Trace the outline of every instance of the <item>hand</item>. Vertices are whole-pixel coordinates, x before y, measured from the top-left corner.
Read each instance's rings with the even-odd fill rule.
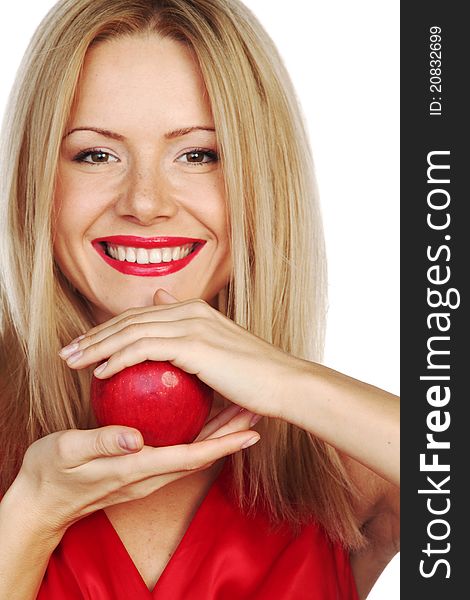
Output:
[[[246,430],[258,417],[233,405],[219,413],[206,424],[195,442],[191,444],[158,448],[144,446],[141,434],[135,429],[117,426],[111,426],[90,430],[69,430],[52,433],[34,442],[27,450],[19,473],[3,500],[24,506],[25,517],[32,529],[43,536],[61,536],[70,525],[92,512],[111,505],[146,497],[160,488],[176,480],[209,467],[221,458],[259,441],[259,433]],[[134,450],[126,450],[120,444],[120,434],[130,435],[138,442]]]
[[[92,329],[80,340],[63,349],[60,354],[71,368],[80,369],[107,359],[106,367],[94,371],[98,378],[107,378],[127,367],[146,360],[167,361],[189,373],[194,374],[224,397],[250,411],[264,415],[277,417],[282,414],[281,408],[283,400],[289,395],[288,386],[302,368],[303,361],[288,354],[242,328],[203,301],[198,299],[181,302],[163,290],[158,290],[154,297],[155,306],[130,309],[118,316]]]

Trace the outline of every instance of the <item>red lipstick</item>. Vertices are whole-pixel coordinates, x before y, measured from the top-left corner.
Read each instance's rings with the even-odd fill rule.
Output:
[[[206,242],[205,240],[185,237],[145,237],[116,235],[103,238],[98,238],[92,241],[92,245],[104,261],[114,269],[124,274],[153,277],[162,276],[170,274],[179,271],[192,261],[202,248]],[[110,256],[107,252],[107,244],[137,248],[151,249],[154,248],[169,248],[191,244],[193,245],[191,252],[184,258],[168,262],[141,264],[118,260]]]

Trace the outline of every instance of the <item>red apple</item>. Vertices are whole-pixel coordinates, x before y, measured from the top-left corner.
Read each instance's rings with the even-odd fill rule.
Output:
[[[91,385],[91,402],[99,426],[116,425],[123,425],[137,428],[142,434],[146,445],[155,446],[167,446],[192,442],[200,432],[209,414],[213,398],[213,390],[194,375],[189,374],[167,362],[146,361],[125,369],[106,379],[99,379],[93,377]]]

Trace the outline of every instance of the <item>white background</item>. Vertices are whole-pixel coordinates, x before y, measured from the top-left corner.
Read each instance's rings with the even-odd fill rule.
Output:
[[[277,45],[294,82],[310,134],[317,170],[326,235],[329,264],[329,317],[325,363],[330,367],[398,394],[399,390],[399,45],[399,3],[388,0],[377,2],[373,0],[292,0],[288,3],[269,0],[244,0],[263,24]],[[18,65],[27,44],[36,26],[54,2],[50,0],[30,0],[3,5],[0,28],[0,110],[1,114]],[[367,600],[397,600],[399,596],[399,559],[398,555],[386,568]]]

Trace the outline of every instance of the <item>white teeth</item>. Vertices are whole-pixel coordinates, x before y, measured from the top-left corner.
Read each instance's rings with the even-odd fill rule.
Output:
[[[162,251],[162,261],[165,262],[170,262],[172,259],[172,249],[170,248],[163,248]]]
[[[133,248],[127,248],[126,253],[126,261],[129,262],[136,262],[136,250]]]
[[[120,246],[108,244],[107,251],[110,256],[116,260],[142,264],[149,264],[147,263],[157,264],[162,262],[166,263],[184,258],[190,253],[194,246],[193,244],[187,244],[179,247],[163,248],[154,248],[150,249],[129,247],[125,246]]]
[[[149,262],[149,254],[146,250],[142,248],[138,248],[136,254],[137,263],[142,264],[148,264]]]
[[[152,263],[161,263],[162,261],[162,254],[160,249],[151,249],[149,253],[149,262]]]

